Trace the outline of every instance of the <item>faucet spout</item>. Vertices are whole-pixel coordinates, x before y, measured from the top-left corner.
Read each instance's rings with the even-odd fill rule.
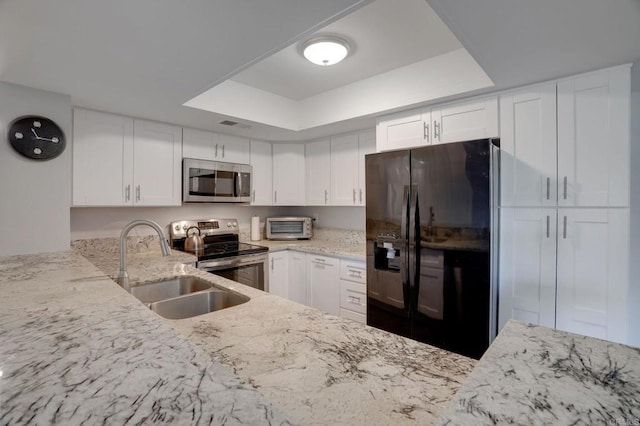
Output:
[[[128,292],[130,292],[129,277],[126,268],[127,247],[126,243],[129,232],[135,227],[141,225],[146,225],[152,227],[157,233],[159,237],[161,249],[164,256],[167,256],[171,254],[171,250],[166,239],[163,231],[157,223],[153,221],[140,219],[142,220],[135,220],[126,225],[123,229],[120,235],[120,267],[117,282]]]

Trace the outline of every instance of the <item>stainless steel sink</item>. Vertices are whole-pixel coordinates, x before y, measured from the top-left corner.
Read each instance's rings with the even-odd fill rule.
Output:
[[[183,295],[205,290],[211,289],[213,285],[207,281],[194,276],[181,276],[176,278],[138,285],[131,287],[131,294],[143,303],[148,304],[163,300],[177,297]]]
[[[224,290],[212,289],[212,290],[196,293],[156,302],[149,305],[150,309],[166,319],[184,319],[238,305],[250,301],[249,297]]]

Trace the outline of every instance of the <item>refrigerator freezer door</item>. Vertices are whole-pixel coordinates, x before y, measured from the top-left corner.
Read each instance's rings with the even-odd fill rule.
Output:
[[[367,292],[367,324],[398,334],[406,336],[410,336],[409,307],[409,287],[407,273],[407,220],[409,203],[410,165],[409,151],[396,151],[385,153],[367,155],[365,160],[366,180],[366,210]]]

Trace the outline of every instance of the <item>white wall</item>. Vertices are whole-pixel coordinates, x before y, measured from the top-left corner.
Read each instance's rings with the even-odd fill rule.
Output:
[[[630,316],[628,329],[630,334],[629,343],[636,346],[640,347],[640,228],[640,60],[633,64],[631,75],[632,92],[631,97],[631,216],[631,222],[630,239],[631,243],[630,260],[630,293],[628,311]]]
[[[316,227],[323,228],[345,229],[361,231],[365,231],[365,207],[357,207],[321,206],[319,207],[312,206],[298,207],[292,209],[292,214],[303,216],[312,216],[317,212],[319,221],[313,225]]]
[[[0,81],[0,255],[22,254],[65,250],[69,248],[71,187],[71,100],[69,96],[58,94],[6,83]],[[54,159],[43,161],[29,159],[18,154],[11,146],[6,137],[9,124],[16,118],[25,115],[42,115],[55,121],[63,130],[67,139],[67,147],[61,155]]]

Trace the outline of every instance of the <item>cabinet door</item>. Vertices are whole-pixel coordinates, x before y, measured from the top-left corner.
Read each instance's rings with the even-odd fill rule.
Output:
[[[125,117],[80,109],[75,109],[73,120],[73,202],[74,206],[112,206],[131,205],[132,199],[133,119]]]
[[[304,205],[306,187],[305,182],[304,144],[273,144],[273,199],[274,205]]]
[[[310,305],[325,312],[338,316],[340,313],[340,293],[339,270],[339,263],[338,259],[329,257],[307,254],[307,267],[310,291]]]
[[[306,181],[307,185],[306,196],[306,205],[325,205],[329,204],[330,196],[329,192],[330,188],[331,176],[330,171],[331,167],[330,146],[330,139],[312,142],[306,144],[305,152],[306,164]]]
[[[358,188],[359,186],[357,204],[364,206],[366,203],[366,189],[365,162],[365,156],[368,154],[375,153],[376,135],[374,130],[359,132],[358,139],[359,137],[358,154]]]
[[[501,206],[555,206],[557,202],[556,113],[556,84],[548,84],[500,96],[500,116]]]
[[[149,206],[181,205],[181,170],[182,148],[182,128],[162,123],[141,120],[134,120],[134,141],[133,158],[134,162],[133,183],[135,188],[133,192],[134,205]]]
[[[270,143],[260,141],[252,140],[250,144],[250,163],[253,167],[252,188],[252,205],[272,205],[273,201],[272,170],[272,147]]]
[[[611,207],[616,206],[625,207],[629,205],[629,130],[630,77],[629,68],[625,67],[558,82],[558,205],[563,206]]]
[[[382,151],[400,149],[423,146],[431,143],[431,128],[430,130],[431,116],[429,110],[410,110],[384,117],[378,120],[376,130],[376,147],[377,151]]]
[[[288,259],[287,250],[277,252],[269,253],[269,279],[267,292],[285,298],[289,298],[288,289],[289,285],[288,276],[289,275],[288,268]]]
[[[219,161],[235,163],[248,164],[250,163],[250,140],[236,136],[220,134],[219,136],[218,159]]]
[[[217,160],[218,150],[220,144],[219,139],[219,135],[216,133],[188,128],[183,128],[183,156],[186,158],[190,158],[208,160]]]
[[[500,229],[499,313],[498,324],[500,330],[510,318],[529,323],[553,328],[555,324],[556,270],[556,209],[527,209],[501,208]]]
[[[337,137],[331,139],[331,200],[333,205],[345,205],[352,206],[358,204],[359,184],[360,186],[358,167],[359,163],[358,150],[359,143],[358,134],[350,134]]]
[[[472,140],[498,136],[498,108],[496,96],[475,101],[456,104],[442,108],[432,109],[431,113],[432,127],[432,143],[443,143]]]
[[[307,254],[295,251],[289,251],[289,299],[296,302],[309,306],[309,285],[306,270],[306,255]]]
[[[556,328],[562,330],[618,342],[625,343],[627,338],[627,298],[629,250],[629,209],[559,209],[558,213],[557,310]]]

